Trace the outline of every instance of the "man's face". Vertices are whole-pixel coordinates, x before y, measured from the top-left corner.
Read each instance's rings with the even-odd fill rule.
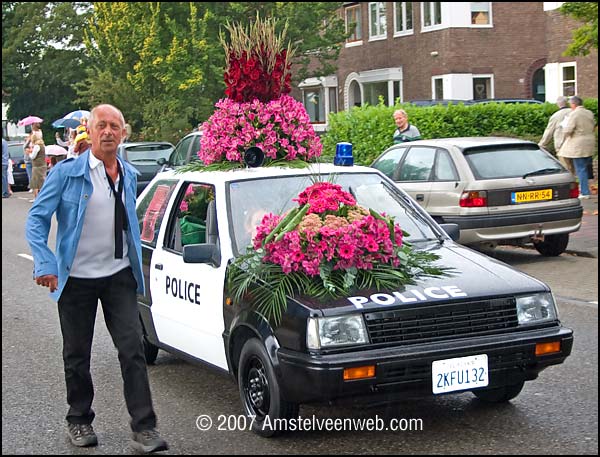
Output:
[[[405,114],[401,113],[396,113],[398,114],[394,114],[394,117],[396,125],[399,127],[405,126],[407,121],[407,117]]]
[[[126,133],[124,125],[118,111],[111,107],[102,107],[95,110],[93,120],[93,124],[89,126],[89,133],[92,145],[92,150],[103,154],[116,155],[117,148]]]

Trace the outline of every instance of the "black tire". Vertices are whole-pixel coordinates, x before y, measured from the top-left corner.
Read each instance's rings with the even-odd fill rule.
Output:
[[[545,236],[544,241],[540,242],[534,242],[534,247],[541,255],[546,256],[558,256],[563,253],[566,249],[569,241],[569,234],[560,234],[556,235],[551,235]]]
[[[149,342],[146,335],[143,336],[143,341],[144,353],[147,365],[153,365],[156,361],[159,349],[158,347]]]
[[[263,437],[272,437],[283,431],[276,425],[281,425],[281,419],[285,420],[298,417],[299,405],[285,401],[282,397],[278,381],[265,347],[258,339],[252,338],[245,342],[240,355],[238,373],[238,384],[240,396],[245,413],[249,418],[254,416],[252,431]]]
[[[518,396],[522,389],[524,385],[524,380],[519,383],[514,385],[505,386],[500,388],[488,389],[478,389],[472,391],[477,398],[482,401],[489,403],[502,403],[507,402],[513,399]]]

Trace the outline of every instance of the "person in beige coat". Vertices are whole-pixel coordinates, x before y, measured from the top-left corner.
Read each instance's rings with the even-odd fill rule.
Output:
[[[547,126],[538,145],[543,148],[553,140],[555,152],[562,164],[573,174],[575,174],[575,170],[571,159],[566,157],[561,156],[559,152],[564,140],[563,128],[561,124],[571,111],[568,105],[568,99],[564,96],[559,96],[556,101],[556,104],[559,108],[549,119]]]
[[[582,106],[583,102],[581,98],[577,96],[571,96],[569,102],[572,110],[566,120],[566,124],[563,128],[564,140],[560,150],[561,156],[573,159],[576,173],[579,180],[580,190],[580,198],[585,199],[590,197],[588,167],[591,163],[595,148],[595,121],[593,113]]]

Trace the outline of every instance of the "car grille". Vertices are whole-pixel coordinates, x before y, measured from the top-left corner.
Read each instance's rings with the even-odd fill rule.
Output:
[[[387,311],[365,313],[364,315],[372,345],[398,345],[413,344],[458,338],[466,336],[483,335],[503,332],[518,325],[515,298],[505,298],[429,306]]]

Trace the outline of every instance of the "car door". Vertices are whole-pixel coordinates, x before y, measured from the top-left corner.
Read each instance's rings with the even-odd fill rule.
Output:
[[[464,182],[460,178],[457,168],[449,152],[445,149],[437,149],[433,170],[431,177],[431,186],[429,192],[429,197],[426,208],[430,215],[439,220],[445,216],[458,215],[460,198],[465,186]]]
[[[160,343],[221,368],[227,369],[227,364],[222,335],[224,330],[223,311],[223,298],[226,264],[225,260],[219,264],[203,263],[183,263],[183,246],[192,243],[214,243],[220,246],[219,233],[227,232],[226,227],[219,228],[216,217],[218,199],[224,197],[216,192],[215,187],[210,184],[184,181],[179,189],[169,209],[169,217],[162,223],[167,225],[161,233],[159,242],[152,256],[150,288],[153,299],[151,310],[157,336]],[[210,199],[205,205],[192,203],[189,198],[196,189],[206,189]],[[184,221],[189,225],[190,231],[183,231]],[[221,213],[226,214],[224,208]]]
[[[424,208],[427,210],[429,203],[432,184],[432,177],[436,154],[436,148],[428,146],[411,146],[409,148],[392,175],[392,179],[398,186],[404,190]]]

